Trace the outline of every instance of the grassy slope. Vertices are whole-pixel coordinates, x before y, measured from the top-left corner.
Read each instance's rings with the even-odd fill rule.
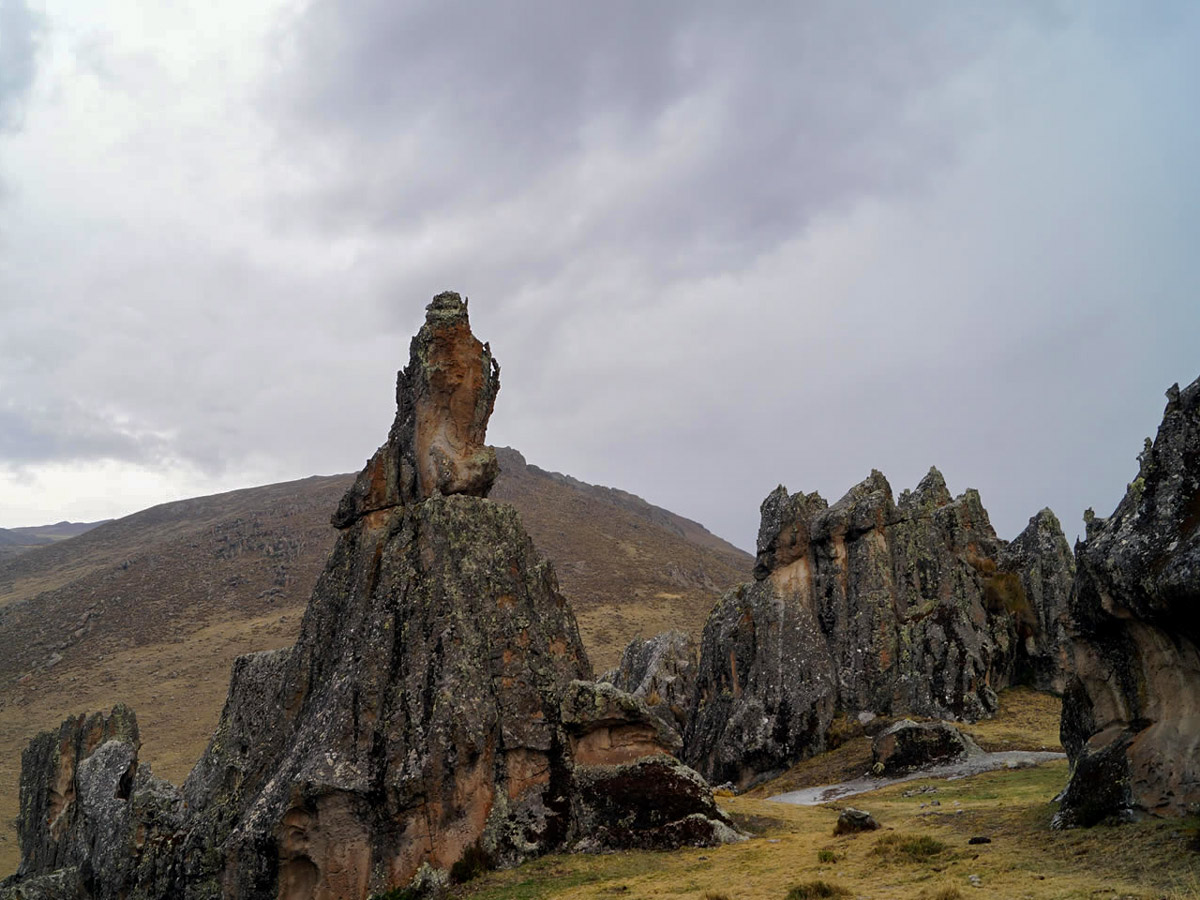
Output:
[[[224,704],[231,662],[238,654],[292,644],[309,595],[336,535],[327,520],[352,476],[340,475],[243,490],[156,507],[0,563],[0,876],[14,870],[19,857],[14,827],[21,749],[36,732],[57,726],[66,716],[127,702],[138,715],[143,742],[142,760],[172,781],[180,782],[201,752]],[[540,550],[556,563],[562,587],[577,609],[585,642],[598,670],[613,664],[627,640],[675,626],[698,630],[719,592],[747,576],[752,559],[694,524],[629,495],[585,485],[529,467],[511,450],[493,498],[515,504]]]

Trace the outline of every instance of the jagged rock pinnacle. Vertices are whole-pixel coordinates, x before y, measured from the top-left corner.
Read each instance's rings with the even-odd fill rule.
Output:
[[[457,293],[446,291],[435,296],[426,309],[426,322],[411,341],[409,364],[397,374],[397,413],[386,443],[380,447],[341,502],[333,518],[333,525],[344,529],[364,515],[425,500],[431,496],[458,494],[486,497],[499,471],[494,449],[485,445],[486,429],[499,388],[499,366],[488,347],[471,333],[466,303]]]

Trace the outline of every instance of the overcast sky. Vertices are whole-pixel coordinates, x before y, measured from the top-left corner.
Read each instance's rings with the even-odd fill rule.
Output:
[[[1111,513],[1161,417],[1166,387],[1200,376],[1200,5],[1193,2],[875,3],[528,2],[0,0],[0,527],[119,516],[165,500],[316,474],[357,470],[385,436],[392,417],[394,376],[431,295],[448,288],[470,295],[473,329],[498,355],[503,380],[489,436],[541,466],[633,491],[752,549],[761,499],[778,483],[835,499],[877,467],[899,493],[937,464],[954,492],[977,486],[1001,536],[1011,538],[1046,504],[1074,537],[1085,506]]]

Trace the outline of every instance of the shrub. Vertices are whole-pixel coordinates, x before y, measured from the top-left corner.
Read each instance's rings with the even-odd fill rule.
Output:
[[[450,867],[450,879],[452,883],[460,884],[471,880],[486,872],[490,867],[490,860],[486,852],[481,849],[478,844],[467,847],[464,851],[462,857]]]
[[[820,849],[817,854],[818,861],[822,863],[835,863],[839,861],[841,857],[834,851],[830,849]]]
[[[926,835],[915,836],[907,836],[896,834],[888,834],[878,840],[873,850],[876,854],[888,856],[895,855],[901,856],[912,862],[921,862],[930,859],[946,850],[946,845],[942,842]]]
[[[830,898],[846,896],[850,893],[846,888],[840,885],[820,880],[806,882],[792,887],[786,896],[786,900],[818,900],[818,898]]]

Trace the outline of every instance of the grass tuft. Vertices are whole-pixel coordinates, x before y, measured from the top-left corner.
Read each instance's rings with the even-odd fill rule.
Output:
[[[946,886],[932,891],[926,890],[919,895],[923,900],[962,900],[963,895],[957,887],[951,886]]]
[[[850,891],[838,884],[819,880],[815,880],[797,885],[791,888],[786,896],[786,900],[818,900],[818,898],[829,898],[840,897],[849,895]]]
[[[818,862],[825,863],[837,863],[841,858],[836,852],[830,849],[824,848],[819,850],[818,851],[817,856]]]
[[[947,849],[947,845],[940,841],[927,835],[909,836],[893,833],[882,836],[876,843],[872,851],[876,854],[888,857],[897,856],[912,862],[925,862],[937,856]]]

